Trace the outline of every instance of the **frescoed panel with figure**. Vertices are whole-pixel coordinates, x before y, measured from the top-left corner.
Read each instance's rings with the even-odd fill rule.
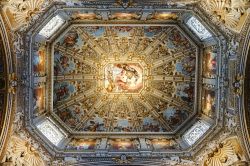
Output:
[[[171,128],[175,129],[183,123],[189,116],[189,115],[188,111],[183,110],[174,108],[175,107],[171,107],[167,108],[167,109],[163,111],[163,116],[164,118],[167,122]]]
[[[93,132],[100,131],[98,132],[106,131],[106,129],[104,125],[104,119],[100,117],[95,117],[89,120],[88,121],[84,127],[83,126],[83,131]]]
[[[151,117],[145,117],[143,120],[143,122],[142,131],[147,132],[164,132],[165,130],[165,129],[161,127],[161,125],[158,120],[155,119]]]
[[[75,85],[71,84],[73,83],[67,82],[55,82],[54,85],[54,103],[62,101],[64,101],[70,98],[70,96],[74,93],[76,89]]]
[[[96,149],[99,143],[100,143],[100,139],[82,139],[78,138],[80,139],[74,138],[76,139],[72,139],[66,147],[67,150],[92,150]]]
[[[144,27],[144,35],[147,37],[151,37],[149,38],[156,37],[161,33],[164,28],[165,27],[157,26],[148,26]]]
[[[156,139],[147,139],[145,140],[148,148],[150,149],[157,150],[164,150],[173,149],[177,149],[179,148],[179,144],[173,139],[167,139],[161,138],[163,139],[154,138]]]
[[[181,83],[177,85],[176,95],[181,99],[187,103],[191,105],[193,105],[194,95],[195,95],[194,92],[194,84],[192,83]]]
[[[73,129],[82,121],[87,112],[87,110],[84,106],[79,104],[80,105],[73,105],[61,110],[57,110],[56,113],[65,124]]]
[[[131,129],[131,124],[130,124],[128,119],[117,119],[117,121],[115,123],[114,132],[129,132],[133,129]]]
[[[122,93],[120,92],[134,93],[138,93],[143,86],[142,78],[143,76],[143,70],[139,64],[133,63],[117,63],[113,64],[108,64],[105,68],[105,80],[104,85],[105,83],[105,89],[109,92]]]
[[[54,55],[54,74],[55,76],[64,74],[68,74],[73,73],[74,69],[75,71],[76,65],[68,56],[66,56],[63,55],[59,52],[55,52]]]
[[[33,99],[34,113],[32,113],[36,116],[38,116],[44,113],[45,111],[45,85],[40,85],[42,86],[38,86],[34,88],[33,95]]]
[[[206,115],[210,117],[213,117],[215,115],[216,105],[216,94],[214,90],[210,90],[204,89],[202,99],[202,112]]]
[[[176,29],[173,29],[170,34],[166,43],[166,46],[167,48],[175,50],[179,48],[184,48],[186,49],[190,47],[190,44],[187,38],[183,35]]]
[[[33,69],[36,75],[39,76],[43,76],[45,75],[46,59],[47,54],[46,53],[46,48],[45,46],[41,44],[37,44],[34,48],[33,59]]]
[[[138,140],[130,139],[109,139],[107,145],[107,149],[116,150],[136,150],[137,148],[137,146]]]
[[[203,59],[203,76],[207,78],[215,78],[216,74],[216,70],[217,62],[216,57],[217,59],[217,55],[216,50],[215,52],[212,48],[208,48],[204,50]]]
[[[72,30],[66,33],[65,36],[64,36],[59,40],[57,44],[64,47],[71,49],[76,52],[82,52],[82,45],[86,44],[85,43],[79,35],[76,30],[77,29],[72,29]]]
[[[180,73],[185,76],[190,76],[194,77],[195,75],[195,73],[196,59],[194,55],[192,56],[186,57],[182,59],[178,62],[176,64],[176,71]]]
[[[86,26],[88,27],[83,27],[84,30],[89,34],[96,38],[103,37],[103,36],[105,33],[105,27],[97,26]]]

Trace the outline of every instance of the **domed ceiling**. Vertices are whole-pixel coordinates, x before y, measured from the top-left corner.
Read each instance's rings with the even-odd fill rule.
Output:
[[[233,119],[236,114],[235,109],[241,92],[242,76],[231,70],[237,68],[236,58],[239,45],[231,38],[230,34],[236,34],[243,26],[233,27],[236,22],[228,22],[221,26],[204,14],[206,8],[186,1],[157,2],[135,1],[71,1],[47,3],[42,3],[35,0],[31,0],[27,3],[23,3],[16,14],[11,13],[13,6],[8,6],[3,9],[5,13],[9,14],[9,23],[15,30],[20,28],[20,32],[17,36],[17,43],[21,43],[20,47],[14,46],[17,56],[17,64],[20,79],[15,82],[22,85],[18,92],[19,97],[25,95],[18,100],[18,109],[23,110],[16,114],[15,126],[20,129],[22,125],[16,125],[23,117],[26,134],[20,133],[22,139],[15,136],[10,147],[21,146],[32,147],[25,141],[27,133],[43,146],[39,150],[48,152],[56,161],[60,159],[80,164],[101,165],[124,164],[159,164],[163,162],[172,164],[196,165],[190,156],[196,156],[196,160],[207,165],[216,166],[222,164],[225,155],[231,160],[226,162],[231,164],[245,157],[235,136],[236,130],[226,136],[225,127],[237,129],[237,119]],[[197,155],[203,153],[205,144],[221,135],[220,141],[213,144],[212,149],[206,157]],[[207,7],[222,9],[222,4],[215,2]],[[30,19],[30,23],[18,26],[21,22]],[[32,162],[43,163],[37,156]],[[42,14],[35,15],[39,8]],[[14,142],[20,139],[20,145]],[[167,157],[167,161],[158,160]],[[34,154],[39,157],[38,153],[34,150]]]
[[[87,132],[172,132],[179,128],[183,123],[189,119],[194,112],[193,106],[195,93],[196,47],[181,32],[177,27],[173,26],[90,26],[86,27],[82,26],[69,27],[69,31],[58,39],[53,46],[54,66],[53,71],[53,115],[57,116],[66,125],[69,130]]]
[[[107,22],[86,21],[85,17],[90,18],[100,19],[96,13],[81,10],[76,12],[71,6],[49,16],[50,20],[44,21],[31,31],[32,37],[27,36],[30,50],[30,57],[33,63],[32,72],[34,73],[31,79],[35,88],[33,92],[33,102],[28,112],[30,119],[28,123],[49,146],[57,146],[56,151],[65,154],[75,151],[82,153],[80,149],[91,150],[137,151],[141,149],[151,149],[155,151],[162,150],[166,152],[170,150],[180,152],[197,142],[216,121],[216,94],[215,90],[217,79],[218,57],[220,50],[219,43],[220,39],[213,36],[214,32],[204,26],[201,20],[190,12],[182,11],[175,12],[165,11],[157,12],[146,17],[147,23],[132,21],[140,18],[140,14],[128,12],[124,13],[112,11]]]

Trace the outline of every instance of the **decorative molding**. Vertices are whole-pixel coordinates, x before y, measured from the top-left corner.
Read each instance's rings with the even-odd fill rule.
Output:
[[[237,142],[240,141],[236,138],[226,138],[226,139],[219,143],[214,146],[216,147],[211,148],[209,152],[205,156],[203,160],[203,164],[209,166],[216,166],[233,165],[237,165],[238,162],[244,163],[243,166],[247,166],[248,164],[246,163],[248,163],[245,158],[244,152],[243,152],[241,147],[239,143]]]
[[[1,163],[3,165],[14,165],[33,166],[45,166],[45,164],[42,159],[37,149],[28,142],[28,140],[24,140],[16,136],[12,136],[9,143],[6,154]]]
[[[164,17],[154,17],[154,14],[161,14],[160,11],[175,10],[181,10],[201,15],[201,20],[206,23],[206,27],[211,21],[217,25],[213,26],[211,31],[217,30],[216,38],[221,44],[217,46],[221,48],[220,61],[221,76],[215,76],[220,78],[218,85],[219,96],[218,101],[220,110],[217,114],[216,124],[219,127],[209,129],[207,136],[192,147],[186,150],[181,149],[183,153],[169,151],[165,152],[153,151],[147,152],[148,149],[139,149],[143,152],[135,151],[126,151],[126,157],[118,155],[117,151],[110,151],[99,149],[95,152],[89,151],[89,154],[80,154],[85,157],[95,157],[101,160],[102,155],[110,158],[111,164],[114,160],[118,163],[133,163],[137,161],[139,155],[143,158],[141,162],[150,156],[174,156],[171,158],[165,157],[161,163],[176,165],[193,165],[198,162],[186,156],[193,154],[194,158],[197,151],[202,151],[203,146],[208,142],[214,140],[213,135],[219,135],[224,131],[219,131],[220,126],[232,134],[222,138],[231,136],[240,129],[239,111],[237,111],[237,98],[232,99],[232,107],[224,114],[227,100],[225,90],[228,82],[223,82],[227,76],[228,67],[227,58],[237,67],[237,61],[233,61],[239,59],[239,51],[242,46],[240,42],[239,37],[231,38],[232,34],[236,35],[239,31],[233,26],[234,22],[231,24],[221,22],[222,19],[215,18],[215,15],[207,11],[205,12],[199,8],[199,4],[196,6],[197,1],[188,1],[184,0],[174,1],[156,1],[152,2],[146,1],[129,1],[128,5],[125,1],[120,1],[119,5],[107,1],[75,1],[64,3],[58,2],[46,1],[44,5],[36,6],[40,10],[27,9],[27,13],[24,12],[21,18],[26,21],[20,22],[14,19],[15,24],[9,22],[13,30],[17,30],[20,32],[7,32],[14,37],[12,49],[18,59],[17,67],[19,71],[16,75],[10,75],[11,80],[9,82],[10,88],[10,92],[14,92],[18,96],[25,96],[22,103],[18,100],[18,109],[14,123],[13,132],[20,137],[25,140],[27,139],[31,147],[33,146],[38,147],[36,150],[41,158],[49,164],[52,160],[50,154],[44,149],[47,145],[41,145],[45,142],[39,142],[38,137],[33,138],[33,127],[30,133],[23,128],[29,127],[30,121],[29,117],[23,116],[30,112],[33,107],[31,93],[33,82],[33,76],[31,70],[34,67],[28,66],[31,64],[30,57],[23,55],[28,55],[28,42],[23,42],[25,31],[30,29],[30,32],[34,32],[41,22],[52,13],[56,13],[60,10],[70,6],[75,9],[84,8],[88,13],[82,13],[71,20],[75,23],[82,22],[86,24],[93,23],[101,23],[106,24],[110,23],[121,24],[127,24],[131,23],[140,24],[144,24],[146,20],[155,24],[162,23],[176,23],[181,21],[182,15],[178,13],[176,16],[174,12]],[[52,165],[66,165],[70,163],[75,163],[79,158],[70,157],[63,160],[54,160]],[[232,87],[232,83],[239,83],[242,90],[242,78],[241,74],[237,79],[233,79],[228,85]],[[225,51],[227,41],[221,36],[226,35],[232,40],[228,46],[228,52]],[[220,147],[217,141],[210,152],[215,154],[215,149]],[[172,142],[182,143],[179,134]],[[58,158],[65,156],[62,151],[55,152]],[[146,11],[150,13],[145,15],[143,12],[133,12],[133,10]],[[122,134],[118,137],[131,137],[131,135]],[[237,92],[242,92],[238,86],[234,86]],[[8,1],[1,5],[7,9]],[[130,14],[120,17],[116,13]],[[228,142],[223,142],[227,147],[231,146]],[[68,156],[74,156],[74,153],[68,152]],[[211,44],[210,41],[206,41],[202,44]],[[100,134],[98,138],[104,137],[107,135]],[[22,2],[11,0],[15,4]],[[9,5],[9,9],[18,10],[21,8],[13,9]],[[26,20],[27,14],[32,17]],[[143,139],[143,134],[137,136]],[[146,4],[150,5],[146,7],[141,7]],[[94,93],[100,93],[99,89]],[[222,127],[223,119],[226,119]],[[236,71],[239,69],[233,69],[232,72]],[[165,89],[171,90],[170,86]],[[28,0],[25,2],[36,2]],[[69,16],[63,15],[65,19]],[[90,134],[89,137],[96,137]],[[246,32],[241,31],[241,35]],[[169,69],[171,69],[171,65],[168,65]],[[236,94],[241,97],[241,93]],[[129,155],[129,153],[134,153],[134,155]],[[187,157],[177,157],[182,155]],[[239,140],[243,139],[240,135]],[[144,16],[146,19],[140,19]],[[110,134],[110,137],[116,137]],[[154,136],[148,136],[149,139]],[[231,97],[231,93],[227,96]],[[21,82],[21,87],[18,86]],[[247,25],[242,24],[243,27]],[[148,88],[146,90],[153,90]],[[232,111],[231,108],[236,110]],[[23,120],[25,120],[25,125]],[[70,141],[70,139],[65,141]],[[212,161],[213,159],[208,159]]]
[[[0,141],[1,139],[0,146],[0,160],[2,157],[6,150],[8,141],[8,136],[9,138],[11,130],[13,115],[14,117],[14,112],[16,104],[15,99],[15,95],[8,93],[8,90],[10,86],[10,80],[8,76],[10,73],[14,73],[15,72],[15,68],[14,63],[15,63],[15,59],[12,55],[11,50],[11,45],[9,41],[9,32],[10,32],[7,26],[6,26],[4,18],[0,14],[0,34],[1,50],[2,56],[0,62],[1,60],[1,69],[4,74],[2,72],[2,77],[6,78],[5,79],[5,86],[4,92],[2,88],[1,103],[1,111],[0,109],[1,114],[0,118],[1,120]]]
[[[50,3],[52,3],[48,0],[25,0],[27,1],[19,0],[8,0],[7,2],[3,3],[3,9],[4,15],[8,21],[8,23],[12,30],[16,31],[17,30],[24,30],[33,22],[37,19],[39,18],[39,16],[49,4]]]
[[[138,21],[139,17],[137,18],[133,18],[132,20],[126,19],[127,20],[122,19],[120,23],[126,24],[133,23],[141,24],[144,23],[140,20],[139,19]],[[98,47],[98,44],[103,44],[100,42],[97,44],[95,44],[96,40],[95,42],[90,38],[88,38],[88,42],[92,43],[96,50],[102,55],[103,50]],[[50,12],[46,14],[47,18],[51,12],[52,13],[59,14],[55,11],[59,11],[57,9],[63,8],[67,8],[67,6],[60,6],[59,4],[54,8],[50,10]],[[86,19],[80,20],[81,21],[80,23],[88,24],[88,23],[92,21],[93,24],[93,18],[92,20],[92,17],[90,21]],[[118,137],[120,138],[125,137],[129,137],[129,134],[125,133],[123,133]],[[103,20],[101,20],[98,18],[97,17],[94,21],[98,21],[98,23],[103,23]],[[102,89],[98,88],[93,92],[96,92],[97,95]],[[145,101],[145,99],[141,94],[140,97],[139,101]],[[26,111],[27,113],[31,111],[32,110],[28,110],[32,108],[32,106],[29,106]],[[84,6],[86,11],[88,10],[88,7],[93,7],[94,5],[92,6]],[[145,91],[152,91],[152,88],[148,88],[148,86]],[[111,22],[104,22],[104,24],[113,23],[112,20],[108,20]],[[95,135],[92,133],[88,133],[89,134],[88,136],[92,137]],[[106,134],[101,134],[97,136],[100,137],[104,137],[105,135]],[[74,20],[73,24],[74,23],[79,23],[78,20]],[[164,21],[160,20],[161,21],[157,20],[160,23],[164,23]],[[35,28],[34,28],[30,30],[33,32],[35,32]],[[137,136],[143,136],[143,133],[141,133]],[[114,56],[114,58],[119,58],[119,55],[115,56],[117,57]],[[60,154],[58,151],[58,156],[62,155],[61,151]],[[150,77],[147,79],[151,80],[154,78]],[[78,133],[74,133],[78,136],[80,136],[80,134]],[[52,95],[50,93],[48,97],[52,97]],[[103,100],[103,102],[106,98],[104,95]],[[152,48],[148,49],[149,53]],[[82,7],[81,5],[77,7],[79,8]],[[48,88],[49,91],[51,91],[51,88]],[[108,49],[108,47],[103,47],[106,49]],[[29,125],[30,121],[26,123]],[[160,7],[158,7],[158,10],[160,10]],[[178,13],[178,16],[182,16],[181,14],[179,15]],[[43,16],[43,19],[45,19],[45,16]],[[86,37],[86,34],[82,35]],[[67,77],[67,79],[70,79],[70,77]],[[116,12],[120,10],[115,10]],[[70,49],[66,50],[69,51],[70,51]],[[107,8],[107,10],[111,10],[109,9]],[[73,56],[77,56],[76,54]],[[138,59],[139,61],[142,59]],[[181,141],[180,139],[177,141]],[[165,87],[168,88],[169,90],[169,87]],[[190,9],[189,12],[191,12]],[[171,67],[172,66],[168,67],[171,68]],[[96,78],[99,79],[99,78],[100,77]],[[188,81],[188,80],[189,79],[185,80]],[[31,80],[29,81],[33,82]],[[52,103],[52,102],[53,101],[49,102]],[[185,11],[184,9],[183,12]],[[69,13],[68,11],[67,14]],[[136,22],[131,22],[134,21]],[[206,23],[205,25],[207,26]],[[27,43],[29,42],[24,42]],[[171,50],[170,53],[171,55]],[[32,77],[30,77],[31,78],[32,80]],[[116,136],[111,136],[114,137]],[[115,13],[114,11],[113,13]],[[152,21],[151,19],[150,21]],[[176,21],[178,21],[177,19]],[[176,23],[175,21],[174,23]],[[31,35],[30,33],[29,35]],[[53,38],[52,40],[54,40]],[[114,55],[116,55],[115,53]],[[31,67],[30,69],[32,69]],[[29,100],[28,98],[27,100]],[[31,102],[30,104],[32,104]],[[150,137],[152,137],[151,135]],[[113,153],[115,153],[114,151]],[[68,154],[70,154],[69,152]],[[111,13],[112,15],[112,12]],[[41,25],[41,22],[40,23]],[[114,49],[115,51],[115,48]],[[220,54],[219,55],[220,57]],[[59,80],[59,77],[58,78]],[[62,106],[63,108],[63,105]],[[191,152],[191,149],[190,150]]]
[[[229,29],[237,33],[240,33],[241,30],[244,25],[246,20],[248,16],[250,11],[248,10],[250,5],[250,3],[249,1],[239,0],[225,1],[227,0],[202,0],[200,4],[199,5],[205,10],[212,15],[213,19],[220,22],[226,26]]]
[[[239,112],[240,118],[243,137],[245,147],[248,154],[249,159],[250,157],[250,102],[249,93],[250,81],[249,76],[250,70],[249,66],[250,62],[250,29],[249,24],[248,25],[247,30],[243,32],[245,37],[242,43],[241,44],[241,49],[242,47],[241,54],[240,71],[245,79],[244,78],[242,86],[242,90],[243,92],[241,97],[240,95],[239,106]],[[249,23],[250,20],[250,19],[248,19],[248,23]]]

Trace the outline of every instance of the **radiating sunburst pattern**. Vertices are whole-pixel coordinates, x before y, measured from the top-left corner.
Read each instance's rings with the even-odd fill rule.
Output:
[[[73,131],[90,132],[163,132],[167,131],[171,132],[176,130],[189,118],[193,111],[195,92],[196,48],[189,41],[175,26],[74,26],[63,36],[58,41],[54,47],[54,79],[53,100],[54,114],[62,121]]]
[[[28,23],[31,19],[33,17],[37,14],[38,14],[40,9],[41,9],[41,7],[44,2],[44,0],[27,0],[29,1],[24,1],[18,5],[16,13],[14,13],[14,17],[17,24],[21,24]]]

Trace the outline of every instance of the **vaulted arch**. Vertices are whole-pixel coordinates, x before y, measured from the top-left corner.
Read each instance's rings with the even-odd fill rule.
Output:
[[[8,34],[5,25],[3,18],[0,15],[0,127],[0,154],[3,154],[3,151],[5,151],[8,140],[8,136],[10,135],[11,130],[11,126],[14,114],[14,107],[13,102],[15,97],[14,92],[15,94],[15,87],[16,83],[13,65],[13,61],[11,51],[7,34]]]
[[[248,30],[248,36],[245,41],[245,44],[243,52],[243,59],[242,61],[244,62],[242,66],[242,67],[244,74],[243,94],[243,99],[242,110],[241,108],[242,113],[241,115],[242,119],[243,133],[245,141],[246,146],[248,147],[247,150],[250,155],[250,93],[249,95],[250,89],[250,40],[249,42],[250,36],[249,38],[250,32],[250,27]]]

